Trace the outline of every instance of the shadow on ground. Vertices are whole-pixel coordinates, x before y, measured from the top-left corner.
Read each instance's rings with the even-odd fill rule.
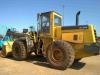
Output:
[[[25,61],[30,62],[36,65],[37,65],[48,68],[52,68],[53,69],[47,62],[46,58],[45,58],[41,56],[30,56],[30,58],[29,58]]]
[[[77,70],[79,70],[84,67],[86,63],[85,63],[78,61],[79,62],[74,62],[73,64],[70,68]]]
[[[53,68],[49,65],[49,62],[48,64],[46,58],[45,58],[41,56],[37,56],[33,55],[31,56],[26,60],[24,60],[33,64],[37,65],[48,68],[55,69]],[[80,62],[74,62],[72,66],[70,68],[72,69],[79,70],[85,66],[85,63],[78,61]],[[14,60],[12,57],[8,57],[8,59],[13,59]]]
[[[33,64],[45,67],[55,69],[53,68],[49,65],[49,62],[48,64],[46,59],[47,58],[45,58],[41,56],[32,56],[26,61],[33,63]],[[85,66],[85,63],[78,61],[80,62],[74,62],[72,66],[70,68],[72,69],[79,70]]]

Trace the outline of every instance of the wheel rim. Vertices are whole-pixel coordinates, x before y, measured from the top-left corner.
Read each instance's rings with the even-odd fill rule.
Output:
[[[63,61],[64,57],[64,56],[63,52],[59,49],[56,49],[52,51],[52,56],[53,60],[59,62]]]

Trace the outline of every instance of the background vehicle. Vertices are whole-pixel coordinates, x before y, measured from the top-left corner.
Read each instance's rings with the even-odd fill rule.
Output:
[[[12,50],[12,46],[13,42],[11,33],[12,33],[11,29],[8,29],[5,36],[0,39],[0,48],[1,52],[0,55],[3,57],[7,57],[5,56],[11,55]]]

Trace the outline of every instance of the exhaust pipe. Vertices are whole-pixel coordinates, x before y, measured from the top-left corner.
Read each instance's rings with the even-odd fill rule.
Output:
[[[79,19],[80,11],[78,11],[76,15],[76,26],[80,25],[79,24]]]

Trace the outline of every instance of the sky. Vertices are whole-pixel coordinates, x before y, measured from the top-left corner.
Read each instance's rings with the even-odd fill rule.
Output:
[[[77,11],[81,11],[80,18],[80,25],[93,24],[95,27],[97,31],[97,33],[100,37],[100,24],[99,26],[100,22],[100,0],[0,0],[0,25],[4,25],[10,27],[16,28],[19,32],[20,31],[24,28],[29,28],[27,27],[32,26],[36,27],[37,23],[37,13],[45,12],[49,11],[53,11],[52,10],[57,12],[61,14],[62,15],[63,15],[63,11],[64,11],[64,22],[63,26],[75,25],[75,16],[77,12]],[[64,5],[64,9],[63,10],[63,5]]]

